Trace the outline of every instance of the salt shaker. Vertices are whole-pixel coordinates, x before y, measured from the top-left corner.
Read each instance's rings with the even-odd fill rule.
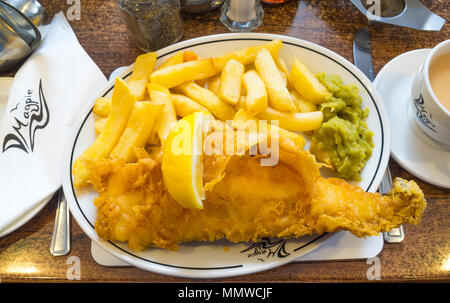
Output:
[[[138,47],[145,51],[154,51],[174,43],[180,40],[183,34],[183,22],[181,14],[181,9],[180,0],[117,0],[122,16],[129,34],[136,43]]]
[[[252,30],[261,25],[263,18],[264,13],[261,5],[260,0],[227,0],[222,7],[221,12],[220,19],[223,24],[231,31],[236,32],[247,32]]]

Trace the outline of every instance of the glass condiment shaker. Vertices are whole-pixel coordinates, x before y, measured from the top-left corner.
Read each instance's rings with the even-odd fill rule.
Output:
[[[262,24],[263,17],[264,13],[261,5],[260,0],[227,0],[223,5],[221,11],[220,19],[223,24],[231,31],[236,32],[248,32],[254,29]]]
[[[136,43],[138,47],[145,51],[154,51],[174,43],[180,40],[183,34],[183,22],[181,14],[181,9],[180,0],[117,0],[118,5],[127,28],[128,33]]]

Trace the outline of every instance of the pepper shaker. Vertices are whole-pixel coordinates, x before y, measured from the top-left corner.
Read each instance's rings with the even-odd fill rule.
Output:
[[[221,12],[220,19],[223,24],[231,31],[236,32],[247,32],[252,30],[256,28],[261,25],[263,18],[264,13],[261,5],[260,0],[227,0],[222,7]]]
[[[129,34],[136,43],[138,47],[145,51],[154,51],[174,43],[180,40],[183,34],[183,22],[181,14],[181,9],[180,0],[117,0],[122,16]]]

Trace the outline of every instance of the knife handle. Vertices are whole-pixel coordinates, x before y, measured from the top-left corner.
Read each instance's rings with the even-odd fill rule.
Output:
[[[51,254],[55,256],[60,256],[67,255],[70,250],[70,216],[68,204],[61,189],[59,191],[58,203],[53,234],[50,249]]]
[[[386,242],[391,243],[399,243],[403,241],[405,237],[403,226],[401,224],[401,226],[397,228],[393,228],[391,231],[387,232],[383,232],[383,237]]]

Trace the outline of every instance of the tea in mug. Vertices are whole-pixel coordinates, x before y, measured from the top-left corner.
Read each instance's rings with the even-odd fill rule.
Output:
[[[450,112],[450,53],[445,53],[435,57],[430,64],[428,72],[430,84],[433,91],[439,102]]]

